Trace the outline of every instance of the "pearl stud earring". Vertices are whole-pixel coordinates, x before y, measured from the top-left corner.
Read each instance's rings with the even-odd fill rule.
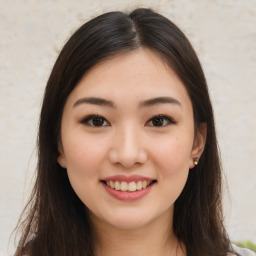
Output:
[[[197,166],[199,161],[199,159],[198,158],[194,158],[193,161],[194,165]]]

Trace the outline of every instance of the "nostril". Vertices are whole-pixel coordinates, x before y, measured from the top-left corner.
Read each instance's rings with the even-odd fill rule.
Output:
[[[108,154],[108,157],[111,163],[114,163],[112,164],[123,166],[127,168],[131,168],[132,166],[137,165],[144,164],[147,160],[147,154],[145,150],[141,148],[135,148],[131,146],[127,145],[129,146],[119,146],[111,149]]]

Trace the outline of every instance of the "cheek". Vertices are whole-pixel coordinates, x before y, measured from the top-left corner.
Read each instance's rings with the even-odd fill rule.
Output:
[[[67,140],[64,146],[67,150],[65,154],[67,165],[67,169],[71,177],[74,176],[79,179],[83,177],[90,178],[97,174],[100,170],[100,166],[104,160],[106,156],[104,147],[98,143],[95,143],[95,141],[91,141],[90,138],[86,138],[82,139],[72,140]]]
[[[186,183],[189,171],[189,167],[192,145],[192,140],[190,136],[184,136],[184,133],[183,136],[176,136],[168,140],[162,141],[154,148],[155,156],[153,158],[158,169],[158,175],[159,185],[162,184],[163,192],[162,196],[162,200],[168,200],[170,204],[174,203],[182,191]]]
[[[85,139],[76,141],[72,140],[72,142],[67,140],[65,145],[67,150],[65,154],[67,165],[67,173],[72,187],[77,195],[80,199],[85,205],[90,204],[91,192],[95,193],[95,188],[99,181],[99,175],[103,161],[104,162],[105,157],[104,148],[100,146],[96,143],[91,143],[91,141]]]
[[[170,174],[179,170],[185,169],[189,169],[190,158],[191,156],[192,143],[191,139],[183,137],[178,137],[178,136],[171,139],[163,141],[159,143],[155,146],[153,151],[152,154],[155,154],[154,160],[157,161],[158,165],[162,166],[162,170]]]

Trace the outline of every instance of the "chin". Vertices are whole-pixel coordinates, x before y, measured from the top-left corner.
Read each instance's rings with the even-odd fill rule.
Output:
[[[124,230],[131,230],[140,229],[147,226],[150,222],[150,220],[145,220],[145,218],[141,219],[135,218],[129,218],[124,220],[123,218],[121,219],[116,219],[112,222],[109,223],[111,226],[117,229]]]
[[[121,211],[117,214],[113,215],[109,215],[108,219],[106,214],[104,217],[104,222],[114,228],[124,230],[132,230],[141,229],[155,223],[156,224],[162,221],[162,217],[166,222],[167,218],[171,221],[171,217],[169,213],[165,212],[166,213],[160,213],[154,212],[151,208],[151,211],[148,210],[147,212],[143,211]]]

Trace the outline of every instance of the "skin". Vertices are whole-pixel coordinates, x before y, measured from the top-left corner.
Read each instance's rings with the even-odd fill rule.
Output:
[[[124,255],[185,255],[185,249],[180,245],[172,232],[172,224],[174,203],[182,191],[187,179],[189,171],[194,167],[193,158],[200,158],[204,148],[206,130],[201,127],[195,136],[192,104],[184,86],[174,72],[168,68],[158,55],[147,49],[140,48],[131,52],[120,54],[96,65],[85,75],[69,96],[64,107],[61,126],[61,145],[59,152],[58,163],[66,169],[73,189],[81,200],[88,207],[95,234],[95,240],[98,255]],[[133,175],[140,175],[156,181],[148,194],[137,200],[129,201],[119,200],[107,193],[101,181],[111,176],[120,174],[128,176]],[[82,98],[95,97],[110,101],[113,106],[85,102]],[[172,97],[173,102],[157,102],[146,105],[145,101],[157,97]],[[91,115],[99,115],[105,118],[97,119],[101,126],[95,127],[95,119],[85,119]],[[157,125],[156,115],[167,116],[160,118],[161,127]]]

